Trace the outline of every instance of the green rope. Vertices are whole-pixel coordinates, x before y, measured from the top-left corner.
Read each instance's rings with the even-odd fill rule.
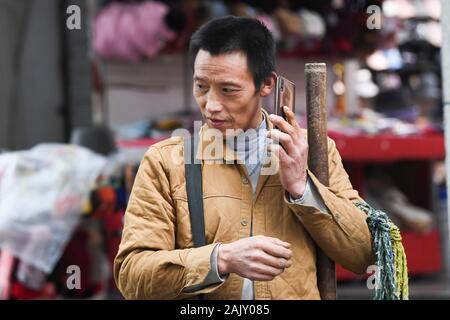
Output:
[[[408,299],[408,281],[406,257],[402,243],[399,228],[388,218],[387,214],[382,211],[373,208],[364,202],[358,202],[354,204],[361,210],[367,214],[367,223],[372,236],[373,248],[375,255],[375,263],[379,270],[379,278],[376,285],[374,299],[377,300],[404,300]]]
[[[400,299],[404,300],[408,299],[408,291],[409,293],[408,284],[408,277],[406,256],[404,250],[402,243],[402,240],[399,228],[391,222],[391,227],[390,231],[391,235],[392,247],[394,258],[395,277],[397,288],[397,295]]]

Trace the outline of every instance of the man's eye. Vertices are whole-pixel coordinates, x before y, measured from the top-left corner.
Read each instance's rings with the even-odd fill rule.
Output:
[[[204,85],[200,84],[196,84],[196,89],[200,91],[204,91],[208,88]]]
[[[228,94],[232,93],[236,91],[235,89],[227,88],[222,88],[223,93]]]

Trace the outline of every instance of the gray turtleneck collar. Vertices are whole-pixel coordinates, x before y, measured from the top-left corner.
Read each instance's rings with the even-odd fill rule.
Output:
[[[250,129],[237,135],[235,139],[227,140],[228,145],[230,142],[234,145],[228,146],[235,150],[240,160],[244,162],[252,184],[253,194],[255,194],[257,182],[260,174],[261,162],[266,153],[267,127],[265,116],[263,113],[263,118],[258,128],[254,129]]]

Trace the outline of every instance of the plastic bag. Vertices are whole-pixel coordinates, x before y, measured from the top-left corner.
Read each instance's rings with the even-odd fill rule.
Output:
[[[41,144],[29,150],[0,154],[0,249],[7,249],[20,259],[42,271],[50,273],[60,257],[71,235],[79,221],[88,198],[97,178],[105,165],[106,158],[96,154],[85,148],[76,145],[54,144]]]

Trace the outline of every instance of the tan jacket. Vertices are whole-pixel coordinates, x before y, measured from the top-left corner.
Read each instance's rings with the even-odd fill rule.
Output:
[[[208,129],[204,124],[200,132],[200,141],[197,157],[203,160],[203,196],[207,246],[197,248],[193,247],[185,184],[183,154],[183,140],[178,137],[167,139],[150,147],[140,165],[126,212],[121,244],[115,261],[114,276],[119,289],[126,299],[191,299],[202,292],[209,299],[240,299],[244,279],[236,274],[230,274],[226,281],[189,293],[184,292],[202,283],[210,269],[210,256],[216,243],[228,243],[249,236],[252,223],[253,234],[275,237],[290,243],[293,254],[293,265],[271,281],[265,282],[254,281],[255,299],[320,299],[316,278],[316,255],[314,241],[318,244],[329,257],[347,269],[357,273],[364,273],[373,260],[371,237],[366,221],[366,215],[353,205],[353,201],[361,200],[351,184],[333,140],[328,139],[329,173],[330,188],[322,185],[312,173],[307,172],[332,215],[321,212],[314,207],[289,203],[277,174],[260,176],[254,200],[248,175],[244,164],[213,163],[213,158],[230,161],[237,159],[235,154],[224,145],[224,154],[209,156],[204,151],[211,145],[205,137]],[[267,119],[269,130],[274,125]]]

